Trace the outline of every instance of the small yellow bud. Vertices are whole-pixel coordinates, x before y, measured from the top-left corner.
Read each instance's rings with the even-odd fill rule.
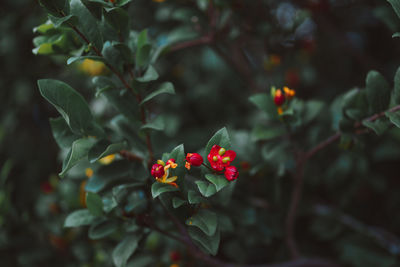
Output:
[[[81,68],[82,71],[91,76],[98,76],[106,73],[107,72],[107,68],[105,64],[102,62],[89,59],[85,59],[82,63],[80,68]]]
[[[224,148],[220,148],[219,152],[217,153],[221,156],[224,155],[226,151]]]
[[[111,154],[109,155],[104,157],[100,159],[99,160],[100,163],[104,165],[107,165],[113,162],[115,158],[115,154]]]
[[[218,161],[218,157],[217,156],[213,156],[213,160],[214,162]]]
[[[93,174],[93,170],[90,168],[86,168],[85,170],[85,174],[88,178],[92,177]]]

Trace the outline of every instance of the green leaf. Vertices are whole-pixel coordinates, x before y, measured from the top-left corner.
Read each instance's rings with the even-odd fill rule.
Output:
[[[221,175],[207,174],[206,173],[205,178],[213,184],[214,184],[217,191],[218,192],[226,186],[228,185],[228,183],[227,179],[223,176]]]
[[[77,140],[72,143],[72,146],[70,151],[65,159],[64,159],[61,173],[59,173],[59,177],[63,178],[67,171],[77,164],[78,162],[87,156],[90,149],[93,145],[96,139],[92,138],[83,138]]]
[[[111,8],[106,11],[108,12],[104,12],[104,16],[107,22],[115,29],[118,34],[119,35],[125,38],[129,33],[129,29],[130,25],[129,18],[127,11],[121,8]]]
[[[136,78],[137,81],[142,82],[148,82],[152,81],[157,80],[159,76],[157,72],[154,67],[150,65],[147,69],[143,77],[140,77]],[[173,87],[172,85],[172,89],[174,93]]]
[[[147,44],[139,48],[138,49],[136,52],[136,65],[138,68],[146,66],[150,61],[150,54],[152,47],[150,44]]]
[[[93,163],[102,158],[108,155],[117,153],[127,148],[127,142],[123,142],[115,143],[113,144],[106,140],[102,139],[103,140],[98,141],[90,150],[88,154],[88,158],[91,163]]]
[[[190,204],[197,204],[203,202],[204,200],[200,195],[193,190],[188,190],[188,200]]]
[[[397,127],[400,128],[400,112],[398,111],[396,112],[387,112],[385,113],[386,117],[388,117],[391,122]]]
[[[47,21],[47,22],[40,25],[34,28],[33,27],[33,32],[36,33],[45,34],[54,30],[54,25],[49,21]]]
[[[173,208],[178,208],[184,204],[188,202],[177,197],[173,197],[172,200],[172,204]]]
[[[139,49],[141,48],[148,43],[148,31],[149,30],[146,29],[142,30],[139,34],[137,38],[137,48]]]
[[[62,117],[59,117],[54,119],[50,117],[50,125],[52,130],[53,136],[60,148],[66,148],[64,149],[70,148],[72,144],[75,140],[79,139],[79,136],[73,133]]]
[[[324,102],[320,101],[312,100],[310,101],[308,101],[305,103],[305,107],[303,119],[304,123],[306,123],[310,122],[314,119],[320,114],[322,109],[324,106]]]
[[[205,209],[201,209],[195,215],[191,217],[186,220],[186,224],[190,226],[195,226],[202,230],[205,234],[209,236],[213,236],[215,233],[217,229],[217,223],[218,221],[216,213],[213,212]]]
[[[89,39],[90,43],[94,44],[95,47],[100,51],[102,50],[103,38],[99,26],[98,22],[92,14],[86,7],[81,0],[70,0],[71,14],[77,17],[78,21],[78,29]],[[82,40],[84,43],[86,42]]]
[[[394,89],[392,94],[393,102],[393,103],[397,105],[400,104],[400,67],[399,67],[396,72],[394,78]]]
[[[41,95],[57,109],[71,129],[73,133],[80,135],[88,135],[92,132],[93,118],[87,103],[83,97],[71,87],[65,83],[57,80],[48,79],[38,80],[38,84]]]
[[[156,119],[151,122],[149,122],[146,124],[141,126],[140,130],[144,131],[147,130],[163,131],[165,127],[165,123],[163,118],[162,116],[158,116]]]
[[[89,238],[93,240],[97,240],[105,237],[111,234],[117,230],[118,228],[118,223],[115,221],[109,220],[105,219],[107,220],[102,220],[95,223],[90,226],[88,234]]]
[[[367,76],[366,81],[366,92],[368,103],[370,107],[371,112],[374,113],[379,112],[384,110],[388,107],[390,99],[390,91],[389,84],[381,74],[375,71],[370,71]]]
[[[249,97],[249,101],[256,105],[259,109],[263,111],[272,118],[278,118],[277,111],[277,109],[273,101],[273,99],[269,94],[263,93],[259,93],[261,94],[256,94]]]
[[[377,135],[380,135],[384,133],[388,128],[390,124],[387,120],[386,118],[384,119],[378,119],[374,121],[362,121],[362,124],[368,128],[372,129]]]
[[[117,267],[122,267],[126,266],[126,264],[130,256],[134,253],[138,246],[138,244],[141,238],[141,235],[137,234],[133,235],[131,235],[124,238],[116,247],[113,251],[112,254],[113,261],[116,266]]]
[[[204,234],[202,231],[195,227],[188,227],[188,232],[191,238],[197,245],[208,253],[214,256],[217,254],[219,246],[220,240],[220,231],[216,231],[216,233],[212,236],[211,237]]]
[[[169,159],[170,158],[176,159],[175,160],[178,165],[177,168],[170,170],[170,176],[177,176],[178,178],[176,182],[181,189],[184,188],[184,179],[186,171],[185,165],[186,159],[185,161],[184,145],[182,144],[174,148],[169,155]]]
[[[54,16],[59,17],[63,17],[62,13],[67,14],[69,13],[69,4],[67,0],[39,0],[39,4],[43,7],[51,14]]]
[[[367,101],[366,92],[365,90],[361,90],[357,88],[355,88],[347,92],[343,97],[342,106],[342,110],[346,116],[347,115],[350,118],[354,120],[360,120],[364,118],[368,115],[368,105]]]
[[[126,5],[132,1],[133,0],[120,0],[117,2],[117,6],[121,7],[125,5]]]
[[[230,149],[231,145],[230,139],[226,128],[224,127],[215,133],[208,142],[207,145],[205,149],[205,153],[207,156],[210,152],[213,145],[218,145],[228,150]]]
[[[196,183],[201,194],[206,197],[209,197],[213,195],[217,192],[215,187],[214,185],[204,181],[198,181],[194,182]]]
[[[200,10],[204,11],[207,10],[209,3],[209,1],[207,0],[197,0],[196,3],[197,1],[197,6],[198,6]]]
[[[173,95],[175,94],[175,92],[173,84],[169,82],[165,82],[160,85],[159,88],[145,97],[140,104],[141,105],[147,102],[157,96],[161,94],[165,93]]]
[[[76,56],[68,58],[67,63],[67,65],[69,65],[77,61],[81,61],[85,59],[89,59],[97,61],[103,62],[106,60],[102,57],[96,56]]]
[[[124,71],[123,70],[123,65],[125,61],[126,57],[124,57],[121,53],[110,41],[106,41],[103,45],[102,53],[107,63],[108,63],[120,72]]]
[[[270,140],[281,136],[285,134],[286,130],[282,127],[276,126],[272,127],[268,127],[260,125],[256,125],[253,129],[251,133],[251,137],[253,142],[255,142],[263,140]]]
[[[73,25],[75,25],[77,23],[77,19],[76,17],[72,15],[68,15],[63,17],[56,17],[50,14],[48,15],[49,19],[54,26],[56,28],[57,28],[63,25],[69,26],[70,25],[66,23],[68,22],[72,24]]]
[[[160,195],[166,192],[169,192],[178,191],[178,189],[172,185],[158,182],[154,182],[151,188],[152,196],[153,198],[157,198]]]
[[[400,37],[400,32],[395,32],[397,33],[392,34],[392,38],[396,38]]]
[[[104,189],[107,186],[117,181],[126,180],[132,181],[132,177],[134,173],[134,169],[132,167],[132,163],[128,162],[124,160],[113,161],[110,165],[101,166],[88,181],[84,189],[89,192],[97,193]],[[135,174],[138,175],[140,174]]]
[[[87,0],[90,2],[101,4],[103,7],[108,8],[114,8],[114,7],[113,3],[109,2],[102,0]]]
[[[137,101],[134,96],[134,95],[128,92],[121,94],[121,91],[117,89],[118,87],[111,78],[99,76],[92,79],[97,88],[97,94],[104,96],[113,107],[122,114],[133,123],[137,122],[139,117],[139,110],[138,106]]]
[[[85,225],[89,225],[93,222],[95,221],[96,217],[91,214],[87,209],[83,209],[81,210],[77,210],[69,214],[66,219],[64,223],[64,227],[76,227]]]
[[[400,1],[398,0],[387,0],[392,6],[395,12],[400,19]]]
[[[104,214],[103,209],[103,205],[102,198],[98,195],[94,193],[90,192],[87,192],[86,197],[86,204],[89,211],[95,216],[99,217],[103,215]]]

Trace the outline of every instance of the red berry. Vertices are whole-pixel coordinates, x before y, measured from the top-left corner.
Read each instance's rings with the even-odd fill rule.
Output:
[[[164,167],[163,165],[159,164],[154,164],[151,169],[151,175],[155,178],[160,178],[165,174]]]
[[[49,183],[51,182],[45,181],[47,182],[44,182],[40,185],[42,192],[48,194],[53,192],[54,190],[53,186]]]
[[[290,88],[297,87],[299,87],[298,86],[300,82],[300,77],[298,71],[294,70],[288,70],[285,74],[285,80],[288,85]]]
[[[172,262],[176,262],[180,261],[181,257],[180,253],[177,251],[172,251],[170,254],[170,258]]]
[[[203,158],[200,154],[196,153],[188,153],[186,157],[186,161],[190,163],[191,165],[196,166],[201,166],[203,162]]]
[[[276,106],[282,106],[285,101],[285,97],[281,90],[279,89],[278,89],[275,94],[274,101],[274,102]]]
[[[226,178],[228,181],[232,181],[238,178],[239,173],[236,167],[234,166],[229,166],[225,168],[225,172],[224,174]]]

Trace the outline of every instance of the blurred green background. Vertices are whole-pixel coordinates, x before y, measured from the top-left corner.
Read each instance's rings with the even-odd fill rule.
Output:
[[[364,87],[366,73],[372,69],[380,71],[391,83],[400,59],[400,39],[390,37],[400,29],[400,21],[386,1],[376,0],[353,0],[255,1],[234,0],[230,1],[217,1],[221,6],[232,11],[232,23],[239,33],[233,44],[221,41],[217,48],[200,46],[168,54],[156,65],[163,79],[173,81],[178,95],[173,99],[162,99],[153,109],[167,106],[171,122],[164,144],[159,143],[159,153],[183,141],[189,150],[197,150],[199,143],[206,143],[211,133],[225,125],[245,135],[258,119],[257,110],[246,100],[252,93],[269,90],[272,85],[282,86],[286,84],[296,89],[298,97],[305,99],[320,99],[330,104],[336,96],[354,87]],[[86,174],[81,174],[81,179],[60,181],[56,175],[60,169],[58,149],[50,131],[48,118],[57,116],[56,112],[39,94],[35,81],[41,78],[56,78],[66,81],[87,96],[92,92],[89,85],[90,77],[82,72],[77,65],[65,66],[65,58],[61,56],[46,57],[32,54],[32,40],[36,35],[32,29],[47,20],[45,13],[36,1],[20,0],[3,0],[0,9],[0,79],[1,95],[0,138],[0,266],[109,266],[107,246],[89,240],[85,231],[62,229],[63,221],[67,212],[80,207],[79,187]],[[371,253],[354,245],[365,241],[359,236],[335,237],[339,248],[332,253],[326,252],[327,256],[340,258],[342,262],[351,266],[366,266],[375,261],[380,266],[395,266],[395,259],[400,253],[400,243],[394,235],[400,235],[398,208],[400,202],[398,172],[400,149],[400,133],[394,129],[384,138],[371,135],[365,137],[365,142],[352,151],[322,159],[319,166],[310,166],[309,191],[305,191],[305,202],[313,205],[321,200],[336,205],[365,223],[392,232],[383,234],[391,243],[383,245],[382,254],[375,257],[366,265],[359,259]],[[148,26],[150,35],[160,44],[189,35],[186,27],[201,17],[194,1],[166,1],[162,3],[140,0],[133,0],[129,7],[133,29],[138,30]],[[299,221],[302,226],[313,223],[312,231],[323,234],[315,247],[333,246],[328,233],[339,229],[331,229],[321,219],[315,222]],[[228,59],[238,48],[248,66],[243,77],[237,73],[238,68]],[[316,206],[316,213],[324,213],[326,206]],[[343,196],[339,201],[335,198],[339,190]],[[322,187],[319,179],[322,173],[325,178]]]

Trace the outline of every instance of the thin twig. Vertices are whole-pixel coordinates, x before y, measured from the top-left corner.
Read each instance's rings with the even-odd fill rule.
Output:
[[[162,234],[166,236],[179,242],[184,242],[184,240],[183,239],[172,234],[165,230],[164,230],[153,224],[148,224],[147,227]]]
[[[305,156],[298,156],[297,160],[296,165],[294,180],[295,185],[292,194],[291,202],[290,204],[286,221],[286,243],[289,249],[292,259],[296,259],[299,258],[300,254],[296,244],[294,232],[295,216],[296,218],[297,209],[300,203],[303,186],[304,176],[304,168],[306,161]]]
[[[122,157],[130,161],[137,161],[142,162],[143,160],[143,158],[130,152],[126,150],[121,150],[119,153]]]
[[[192,47],[194,47],[207,44],[211,44],[213,41],[213,39],[211,35],[204,35],[197,39],[187,41],[173,45],[170,49],[171,52],[176,52],[176,51]]]
[[[342,133],[338,132],[315,146],[305,153],[300,153],[297,158],[295,173],[294,178],[294,187],[292,192],[291,201],[289,207],[288,214],[286,220],[286,243],[291,255],[293,259],[297,259],[300,255],[295,239],[295,233],[294,229],[296,216],[298,207],[301,200],[301,194],[303,189],[304,179],[304,169],[307,162],[312,157],[318,152],[322,150],[342,137]],[[358,129],[363,126],[361,121],[367,121],[371,122],[376,120],[384,116],[387,112],[391,113],[400,110],[400,104],[388,110],[378,113],[364,119],[354,125],[355,130],[355,134],[363,134],[370,131],[367,129]]]
[[[125,87],[127,89],[132,92],[135,96],[138,103],[140,104],[142,100],[140,93],[134,91],[133,89],[128,83],[120,72],[107,62],[105,62],[105,65],[115,74]],[[146,141],[146,143],[149,154],[148,166],[150,167],[152,162],[154,161],[154,157],[153,152],[150,135],[147,131],[145,135]],[[69,22],[70,27],[89,45],[91,44],[91,43],[85,35],[75,26],[70,23]],[[141,117],[141,121],[144,125],[145,124],[147,123],[145,113],[145,111],[143,105],[140,109]],[[91,47],[96,54],[100,57],[104,57],[103,55],[96,46],[92,45]],[[66,15],[62,12],[60,14],[64,16]],[[132,73],[129,74],[132,75]]]

